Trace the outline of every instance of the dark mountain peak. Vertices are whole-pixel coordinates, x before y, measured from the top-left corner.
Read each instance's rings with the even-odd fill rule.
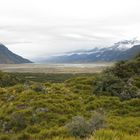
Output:
[[[0,64],[15,64],[26,63],[30,63],[32,62],[27,59],[23,58],[20,56],[10,51],[6,46],[1,43],[0,44]]]
[[[0,50],[8,50],[8,48],[1,43],[0,44]]]

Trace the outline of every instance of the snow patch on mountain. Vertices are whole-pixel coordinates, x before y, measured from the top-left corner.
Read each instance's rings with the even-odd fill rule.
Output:
[[[72,52],[65,53],[65,55],[69,55],[68,56],[76,54],[79,55],[87,54],[88,55],[98,53],[102,54],[104,51],[110,50],[114,50],[125,51],[131,48],[136,45],[139,45],[140,43],[140,41],[134,38],[135,39],[129,40],[125,40],[115,43],[110,47],[105,47],[99,48],[101,47],[96,47],[91,50],[87,50],[83,51],[85,50]]]
[[[136,45],[139,45],[140,43],[140,41],[136,39],[131,39],[133,40],[124,40],[116,43],[110,48],[115,49],[116,49],[124,51],[129,49]]]
[[[42,62],[58,62],[62,63],[66,62],[70,63],[77,62],[87,62],[104,61],[112,61],[117,60],[126,59],[129,54],[127,54],[130,49],[137,45],[139,45],[140,47],[140,41],[136,39],[131,39],[133,40],[125,40],[115,43],[111,46],[101,47],[94,47],[93,49],[87,50],[88,49],[82,50],[77,50],[70,52],[68,52],[61,54],[54,55],[47,60],[47,59]]]

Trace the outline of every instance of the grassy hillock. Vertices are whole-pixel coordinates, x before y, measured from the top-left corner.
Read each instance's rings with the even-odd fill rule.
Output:
[[[11,74],[0,72],[0,140],[78,140],[82,139],[91,140],[140,140],[140,100],[139,96],[140,82],[140,58],[137,57],[132,60],[117,63],[115,67],[108,69],[101,74],[65,75],[57,75],[58,79],[53,74],[43,76],[43,74],[35,74],[34,76],[29,74]]]

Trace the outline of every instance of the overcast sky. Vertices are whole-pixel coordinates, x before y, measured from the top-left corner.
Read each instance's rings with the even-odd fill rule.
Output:
[[[140,38],[140,0],[0,0],[0,41],[13,51],[27,58],[31,59],[37,57],[43,56],[47,56],[51,54],[74,50],[79,49],[86,49],[96,47],[101,47],[108,46],[120,40],[127,39],[131,39],[135,37]]]

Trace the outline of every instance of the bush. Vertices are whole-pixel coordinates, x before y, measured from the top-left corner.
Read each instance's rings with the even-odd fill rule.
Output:
[[[77,116],[72,118],[72,121],[68,124],[66,126],[70,135],[75,137],[79,137],[82,138],[90,136],[92,133],[99,129],[104,127],[105,121],[104,116],[101,114],[96,112],[92,117],[90,120],[85,120],[85,118],[81,116]]]
[[[4,87],[11,86],[15,85],[15,84],[23,82],[22,80],[15,76],[11,74],[5,73],[0,71],[0,87]]]
[[[103,75],[102,75],[95,80],[97,81],[94,81],[94,88],[93,93],[97,95],[115,96],[117,96],[122,99],[124,100],[127,99],[136,98],[140,98],[140,91],[138,87],[134,85],[133,80],[133,78],[130,78],[125,82],[120,78],[114,75],[110,74],[105,74]]]
[[[104,74],[106,75],[102,75],[99,77],[98,78],[94,83],[94,91],[96,95],[105,95],[103,94],[104,92],[106,96],[108,93],[108,95],[119,96],[119,95],[123,89],[123,88],[125,84],[121,79],[113,75],[109,74]]]
[[[35,84],[31,85],[31,89],[37,92],[46,93],[47,93],[46,88],[43,84],[37,83],[39,84]]]
[[[71,123],[67,124],[67,127],[70,135],[77,137],[82,137],[80,138],[84,137],[87,137],[88,136],[90,132],[88,124],[85,119],[81,116],[75,116],[77,117],[73,117]]]
[[[100,129],[100,128],[104,128],[106,125],[105,117],[104,113],[101,113],[95,112],[89,122],[89,127],[91,131],[92,132],[93,132]]]

